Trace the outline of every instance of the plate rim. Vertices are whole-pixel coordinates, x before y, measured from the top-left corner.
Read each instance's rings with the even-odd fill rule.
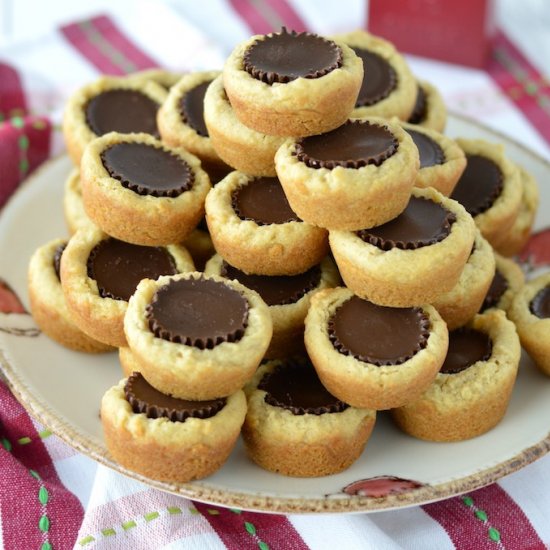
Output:
[[[9,389],[28,412],[72,448],[99,463],[121,474],[159,490],[206,503],[252,511],[283,514],[294,513],[358,513],[393,510],[435,502],[483,487],[521,469],[550,452],[550,430],[544,438],[513,456],[492,466],[459,478],[432,485],[425,485],[410,491],[378,497],[371,497],[356,495],[333,495],[322,497],[284,497],[220,489],[205,486],[199,481],[178,484],[153,480],[129,470],[110,459],[106,448],[96,442],[94,438],[84,434],[78,427],[60,418],[45,401],[42,394],[35,395],[32,389],[18,372],[16,367],[10,363],[0,341],[0,368]],[[550,170],[550,161],[540,154],[505,134],[467,116],[449,111],[448,116],[476,127],[514,146],[544,165]],[[30,186],[52,164],[67,154],[62,153],[46,161],[25,180],[10,197],[0,212],[0,216],[24,189]]]

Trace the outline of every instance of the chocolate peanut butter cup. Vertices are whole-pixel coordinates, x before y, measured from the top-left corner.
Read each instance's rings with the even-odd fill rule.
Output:
[[[418,149],[420,162],[420,168],[428,167],[443,164],[445,161],[445,156],[443,151],[439,144],[427,135],[421,132],[414,130],[408,129],[405,131],[410,135]]]
[[[56,275],[59,280],[60,278],[60,270],[61,258],[64,251],[67,245],[67,243],[62,243],[55,249],[53,257],[53,264]]]
[[[276,276],[250,275],[243,272],[232,266],[226,262],[223,262],[221,268],[221,275],[229,279],[235,279],[245,286],[257,292],[268,306],[292,304],[296,302],[319,285],[321,277],[321,270],[319,266],[315,266],[304,273],[298,275],[288,276]]]
[[[448,374],[456,374],[468,368],[479,361],[486,361],[490,358],[492,351],[492,342],[489,336],[483,332],[473,329],[462,327],[449,333],[449,345],[446,358],[440,370],[441,373]]]
[[[192,187],[194,180],[194,174],[190,166],[181,158],[161,148],[143,143],[129,142],[122,142],[110,146],[101,153],[101,162],[111,177],[121,182],[124,187],[131,190],[140,195],[149,195],[157,197],[177,197]]]
[[[542,319],[550,318],[550,285],[539,290],[533,299],[530,304],[530,311],[536,316]]]
[[[365,121],[349,120],[341,126],[324,134],[302,138],[296,142],[295,152],[296,158],[311,168],[323,168],[332,169],[338,166],[346,168],[358,168],[372,164],[378,166],[397,152],[399,144],[397,139],[387,127]]]
[[[313,414],[318,415],[329,413],[342,412],[350,406],[332,395],[322,384],[312,364],[308,361],[291,361],[277,365],[271,372],[264,374],[257,388],[266,392],[264,400],[267,404],[288,410],[295,415]]]
[[[235,190],[232,195],[232,206],[239,218],[253,221],[260,225],[281,224],[293,221],[301,221],[291,208],[281,185],[278,179],[274,177],[261,177],[252,180]]]
[[[411,250],[434,244],[443,240],[450,234],[452,225],[456,220],[455,214],[449,211],[439,204],[431,200],[412,196],[404,212],[394,219],[382,225],[366,230],[361,230],[356,233],[362,240],[383,250],[389,250],[396,248],[407,250]]]
[[[97,136],[101,136],[109,132],[114,131],[121,133],[127,133],[142,132],[150,134],[158,138],[159,134],[156,122],[156,118],[159,105],[143,93],[135,90],[121,89],[115,89],[102,92],[94,97],[86,104],[85,109],[86,122],[90,128]]]
[[[270,85],[274,83],[286,83],[299,78],[305,78],[312,79],[322,77],[342,65],[343,59],[342,51],[334,42],[314,34],[303,32],[288,31],[284,26],[280,32],[271,34],[256,40],[246,51],[243,58],[243,69],[254,78]]]
[[[207,137],[209,136],[204,117],[204,98],[206,91],[212,80],[208,80],[199,84],[184,94],[180,101],[180,113],[183,120],[197,132],[200,136]]]
[[[391,65],[381,56],[373,52],[357,47],[352,47],[357,56],[362,59],[364,68],[364,76],[355,107],[371,106],[386,98],[397,87],[397,76],[395,71]]]
[[[136,245],[117,240],[113,238],[109,238],[102,241],[92,249],[87,262],[88,276],[97,282],[99,293],[101,297],[128,301],[141,280],[146,278],[155,279],[162,275],[172,275],[178,272],[176,267],[175,260],[165,248]]]
[[[498,269],[497,269],[494,276],[490,286],[488,290],[483,303],[481,307],[480,312],[482,312],[488,309],[496,306],[503,295],[509,287],[508,281]]]
[[[244,296],[224,283],[200,277],[196,279],[186,279],[172,280],[157,290],[146,310],[149,327],[156,337],[172,342],[195,347],[199,349],[211,349],[224,342],[237,342],[243,337],[248,323],[249,304]]]
[[[475,216],[484,212],[490,208],[503,191],[503,175],[501,170],[498,165],[489,158],[479,155],[474,155],[466,154],[467,165],[452,194],[451,198],[460,202],[471,216]]]
[[[427,112],[427,105],[426,94],[422,86],[418,85],[417,88],[417,94],[413,110],[408,120],[409,123],[414,124],[419,124],[425,120]]]
[[[226,404],[226,398],[204,401],[193,401],[176,398],[158,391],[147,382],[141,373],[135,372],[127,379],[124,389],[124,394],[134,413],[138,414],[143,413],[150,419],[167,418],[173,422],[183,422],[189,417],[204,419],[212,417],[218,413]]]
[[[379,306],[355,296],[353,296],[338,308],[328,322],[328,333],[330,341],[336,350],[345,355],[349,355],[361,361],[379,366],[390,365],[398,365],[404,363],[427,345],[430,328],[430,320],[421,308],[396,308]]]

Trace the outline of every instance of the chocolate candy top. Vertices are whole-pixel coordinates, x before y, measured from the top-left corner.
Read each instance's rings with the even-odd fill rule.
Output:
[[[221,271],[221,275],[229,279],[235,279],[245,286],[257,292],[268,306],[291,304],[296,302],[306,294],[318,286],[321,278],[321,271],[319,266],[315,266],[304,273],[298,275],[288,276],[275,276],[249,275],[228,264],[223,261]]]
[[[485,310],[496,306],[504,293],[508,288],[508,281],[497,268],[494,276],[490,286],[488,290],[483,303],[480,310],[481,312]]]
[[[206,91],[212,80],[210,80],[199,84],[184,94],[180,101],[180,112],[183,120],[201,136],[208,137],[208,131],[204,119],[204,98]]]
[[[445,163],[445,156],[443,151],[439,144],[430,137],[424,133],[414,130],[407,129],[406,132],[410,135],[418,149],[420,161],[420,168],[424,168]]]
[[[351,47],[355,52],[363,61],[364,73],[363,80],[356,103],[356,107],[369,106],[377,103],[388,96],[393,91],[397,85],[397,76],[395,71],[391,65],[381,56],[373,52],[357,47]]]
[[[264,399],[267,404],[288,410],[295,415],[311,414],[318,415],[343,411],[350,406],[336,398],[323,386],[313,366],[307,359],[303,361],[290,361],[277,365],[271,372],[264,375],[258,385],[258,389],[265,391],[266,395]]]
[[[159,338],[173,342],[196,347],[200,349],[211,349],[224,342],[238,342],[242,337],[247,327],[249,306],[247,299],[240,293],[224,283],[201,277],[197,279],[188,279],[172,280],[157,290],[146,310],[150,330]]]
[[[338,166],[349,168],[359,168],[371,164],[378,166],[398,151],[398,141],[387,127],[365,121],[349,120],[341,126],[324,134],[299,139],[296,143],[295,152],[297,158],[311,168],[325,168],[332,169]]]
[[[443,240],[450,234],[452,224],[456,221],[456,216],[439,204],[431,200],[412,196],[404,212],[392,220],[382,225],[369,229],[361,230],[356,233],[362,240],[383,250],[389,250],[393,248],[406,249],[415,249],[434,244]]]
[[[301,221],[291,208],[278,178],[274,177],[260,177],[252,180],[235,190],[232,195],[232,206],[239,218],[246,220],[251,220],[260,225],[281,224],[293,221]]]
[[[60,280],[60,264],[62,255],[67,245],[67,243],[62,243],[55,249],[53,257],[53,264],[56,275],[59,280]]]
[[[125,397],[135,414],[144,413],[149,419],[166,418],[173,422],[183,422],[190,417],[204,419],[215,415],[226,405],[226,398],[206,401],[192,401],[176,398],[162,393],[151,386],[139,372],[134,372],[128,379],[124,387]]]
[[[530,309],[533,314],[541,319],[550,318],[550,285],[547,286],[538,291],[533,299],[530,304]]]
[[[288,32],[284,26],[279,33],[270,34],[256,41],[246,50],[243,60],[243,69],[254,78],[270,85],[274,83],[286,83],[299,78],[318,78],[327,74],[342,65],[343,57],[341,49],[333,42],[317,35],[304,32],[298,33],[294,31]]]
[[[398,308],[379,306],[355,296],[354,296],[339,307],[329,321],[328,326],[328,335],[334,347],[342,354],[350,355],[359,360],[379,366],[388,365],[399,365],[413,357],[417,352],[426,347],[429,336],[430,322],[428,317],[421,308]]]
[[[161,148],[143,143],[125,142],[112,145],[101,153],[101,158],[104,167],[112,178],[117,179],[125,187],[140,195],[149,195],[157,197],[176,197],[191,188],[194,181],[194,174],[192,168],[180,157]]]
[[[121,133],[144,132],[159,138],[156,118],[159,105],[154,101],[144,94],[136,90],[122,89],[104,91],[94,97],[86,104],[85,109],[86,122],[90,128],[98,137],[112,131]]]
[[[451,198],[461,203],[470,215],[475,216],[484,212],[489,209],[501,193],[503,188],[503,175],[499,167],[489,158],[479,155],[466,155],[467,161],[466,167],[451,195]]]
[[[174,259],[165,248],[144,246],[127,243],[113,238],[109,238],[102,241],[92,249],[87,262],[88,276],[97,282],[100,296],[127,301],[133,294],[140,281],[145,278],[156,279],[162,275],[172,275],[178,273]]]
[[[450,374],[456,374],[466,369],[479,361],[486,361],[490,358],[492,351],[492,342],[488,335],[480,331],[463,327],[449,332],[449,346],[446,358],[440,370],[441,373]]]
[[[412,124],[419,124],[425,119],[427,112],[427,106],[426,95],[424,89],[419,84],[417,87],[417,94],[415,104],[412,112],[409,118],[408,122]]]

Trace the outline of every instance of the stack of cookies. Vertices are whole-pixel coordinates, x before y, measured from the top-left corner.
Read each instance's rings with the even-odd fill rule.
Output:
[[[377,411],[391,409],[397,424],[413,436],[438,441],[466,439],[487,431],[503,417],[516,376],[520,347],[515,327],[504,312],[524,281],[515,262],[494,253],[493,248],[510,257],[528,238],[539,199],[533,178],[509,161],[499,146],[479,141],[455,141],[444,135],[445,107],[435,87],[415,79],[402,56],[388,42],[362,31],[329,38],[284,30],[250,39],[236,47],[222,70],[177,76],[160,72],[99,80],[77,92],[67,107],[63,130],[75,168],[67,180],[64,208],[72,237],[43,246],[30,261],[29,282],[33,315],[44,331],[61,344],[81,351],[96,352],[117,348],[126,378],[105,393],[101,411],[108,451],[124,466],[154,479],[182,482],[207,476],[224,463],[241,431],[249,457],[265,469],[293,476],[321,476],[343,471],[361,455],[374,426]]]

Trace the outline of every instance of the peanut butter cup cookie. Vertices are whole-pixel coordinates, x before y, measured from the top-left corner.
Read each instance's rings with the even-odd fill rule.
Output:
[[[448,343],[448,331],[445,323],[432,305],[410,308],[395,308],[379,306],[353,295],[352,290],[341,288],[322,290],[314,296],[305,323],[305,342],[308,353],[323,384],[332,394],[352,406],[379,410],[397,407],[417,399],[433,381],[444,360]]]
[[[449,349],[443,365],[434,382],[418,400],[391,411],[398,426],[413,437],[432,441],[457,441],[471,438],[483,434],[498,424],[505,414],[515,381],[520,359],[520,344],[515,328],[502,311],[492,310],[482,315],[477,315],[470,324],[449,333]]]
[[[432,302],[455,286],[472,250],[475,234],[475,225],[471,217],[459,203],[444,196],[432,188],[421,189],[415,188],[404,212],[389,222],[373,228],[356,231],[330,231],[329,240],[333,254],[345,284],[356,294],[377,304],[398,307],[407,307]]]
[[[509,231],[517,217],[520,209],[522,196],[522,188],[519,169],[505,157],[503,145],[489,143],[483,140],[468,140],[460,138],[456,140],[458,144],[466,153],[467,165],[450,197],[461,203],[472,216],[482,234],[492,245],[498,241],[502,233]]]
[[[155,279],[162,275],[174,274],[193,270],[194,266],[189,253],[182,246],[172,245],[165,247],[147,247],[123,242],[108,236],[99,229],[80,229],[70,240],[61,260],[61,279],[66,302],[74,322],[80,329],[95,339],[113,346],[126,346],[126,339],[124,333],[123,323],[129,299],[142,279],[147,278]]]
[[[419,163],[418,150],[408,133],[398,124],[380,118],[351,119],[335,130],[316,136],[287,140],[276,153],[275,162],[277,173],[292,208],[300,218],[309,223],[330,229],[355,230],[382,224],[395,217],[405,209],[417,175]]]
[[[69,310],[67,307],[60,280],[60,267],[61,257],[67,244],[66,239],[55,239],[37,249],[31,258],[28,271],[28,282],[30,305],[33,318],[42,331],[53,340],[70,349],[91,353],[110,351],[112,347],[92,338],[80,330],[73,321]]]
[[[372,410],[352,407],[332,395],[321,383],[311,363],[307,360],[268,361],[261,366],[251,382],[245,389],[248,399],[248,410],[243,427],[243,437],[248,456],[262,468],[289,476],[302,477],[313,477],[333,474],[345,470],[360,456],[371,433],[375,422],[376,413]]]
[[[417,92],[415,104],[411,114],[407,121],[411,124],[413,124],[432,129],[442,133],[445,128],[447,116],[447,111],[443,100],[437,88],[428,82],[424,81],[417,81]]]
[[[515,323],[522,345],[540,370],[550,377],[550,273],[546,273],[526,283],[524,287],[516,294],[508,311],[509,318]]]
[[[201,400],[226,396],[240,389],[252,376],[268,347],[272,333],[272,322],[268,307],[257,293],[234,281],[215,276],[206,277],[201,273],[196,272],[187,274],[142,281],[130,301],[124,323],[127,340],[143,375],[150,384],[161,392],[184,399]]]
[[[85,148],[92,140],[110,132],[127,133],[142,132],[159,138],[158,126],[156,122],[157,112],[167,95],[167,91],[155,82],[148,80],[107,77],[102,77],[96,81],[81,88],[70,98],[65,109],[63,121],[63,132],[66,146],[73,163],[79,164]]]
[[[241,389],[228,397],[206,401],[187,401],[162,394],[149,385],[140,373],[135,373],[127,379],[123,379],[104,394],[101,405],[101,417],[106,445],[113,459],[128,469],[155,480],[181,483],[203,478],[215,472],[224,464],[236,442],[246,413],[246,399]]]
[[[227,97],[223,84],[223,80],[221,76],[214,80],[207,90],[204,99],[204,118],[209,135],[216,152],[223,161],[234,168],[249,175],[274,177],[276,173],[274,159],[276,152],[286,137],[267,135],[256,131],[242,124],[237,117]]]
[[[291,208],[278,178],[254,177],[236,171],[230,174],[209,193],[206,200],[206,218],[211,237],[218,253],[231,265],[247,273],[262,275],[293,275],[301,273],[318,264],[328,251],[327,231],[302,221]]]
[[[87,214],[94,223],[111,236],[135,244],[155,246],[182,242],[198,224],[204,213],[204,200],[211,187],[209,179],[198,158],[184,150],[172,148],[146,134],[119,134],[113,132],[91,142],[86,149],[81,164],[81,181],[84,206]]]
[[[387,118],[396,116],[402,120],[407,120],[412,113],[417,95],[417,87],[415,79],[404,58],[391,43],[379,37],[363,31],[358,30],[347,34],[337,35],[335,38],[348,45],[363,62],[364,74],[362,84],[351,116],[355,117],[376,116]]]
[[[322,133],[337,127],[345,121],[353,108],[360,88],[363,75],[363,63],[351,48],[337,40],[330,40],[314,34],[290,32],[283,28],[280,32],[267,35],[256,35],[238,45],[226,61],[223,72],[224,88],[237,117],[243,124],[263,134],[285,136],[304,136]]]
[[[205,275],[213,274],[236,280],[252,290],[256,291],[269,307],[273,323],[273,334],[271,342],[265,356],[269,358],[281,358],[293,356],[305,352],[303,337],[304,333],[304,320],[309,308],[311,298],[317,291],[338,285],[340,281],[337,269],[333,261],[327,257],[319,264],[298,275],[280,276],[249,275],[225,262],[220,256],[216,255],[206,264]]]

